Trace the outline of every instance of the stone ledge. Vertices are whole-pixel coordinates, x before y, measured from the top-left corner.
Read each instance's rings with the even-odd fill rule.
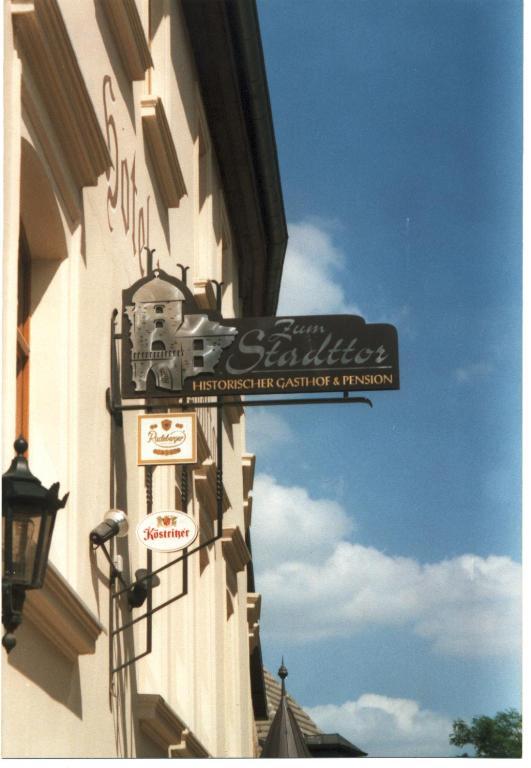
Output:
[[[260,640],[260,626],[259,622],[255,622],[254,624],[249,626],[248,634],[249,640],[249,653],[252,654],[255,649],[258,645]]]
[[[237,526],[233,528],[227,528],[223,530],[222,543],[222,547],[223,555],[226,561],[235,572],[242,571],[247,564],[251,559],[251,554],[242,535],[240,528]]]
[[[234,395],[234,401],[238,400],[241,402],[235,402],[231,404],[225,404],[224,409],[224,413],[230,422],[233,424],[239,423],[240,420],[244,412],[243,403],[240,395]]]
[[[181,199],[187,192],[164,107],[161,99],[153,96],[146,96],[140,101],[143,130],[149,149],[157,184],[161,193],[164,203],[169,208],[178,207]]]
[[[200,421],[198,415],[197,422],[197,453],[198,461],[202,462],[207,458],[211,457],[211,450],[206,436],[202,425]]]
[[[259,640],[260,623],[259,623],[261,608],[261,593],[247,593],[247,618],[248,624],[249,650],[251,654],[258,644]]]
[[[247,593],[247,620],[250,625],[255,623],[259,621],[260,617],[261,609],[261,597],[262,597],[260,593]]]
[[[202,508],[206,511],[209,517],[213,522],[217,517],[217,490],[216,465],[212,458],[206,458],[201,465],[193,468],[193,478],[195,494]],[[224,487],[223,486],[222,505],[223,512],[226,512],[230,505],[230,501]]]
[[[249,495],[247,499],[243,504],[243,509],[245,525],[246,529],[250,529],[252,518],[252,512],[253,496]]]
[[[96,641],[104,628],[97,618],[54,566],[49,562],[43,589],[28,591],[24,608],[24,619],[29,621],[70,660],[75,660],[78,655],[94,654]]]
[[[134,0],[104,0],[102,4],[125,70],[130,80],[144,80],[145,72],[148,68],[153,67],[153,62],[139,14]]]
[[[71,222],[75,224],[80,220],[82,204],[80,190],[77,186],[68,165],[64,160],[63,152],[45,108],[42,105],[42,101],[32,80],[31,73],[27,73],[22,82],[21,89],[21,98],[24,116],[35,135],[36,140],[41,148],[56,184]]]
[[[243,495],[244,499],[247,499],[253,487],[256,459],[255,454],[249,453],[244,453],[242,456],[242,465],[243,487]]]
[[[112,166],[112,161],[62,16],[56,0],[14,0],[11,4],[11,12],[17,45],[20,49],[24,66],[29,68],[73,178],[78,188],[96,185],[100,175]]]
[[[216,310],[216,294],[211,280],[206,278],[198,278],[193,281],[193,293],[199,308],[209,310]]]
[[[199,740],[190,730],[183,721],[169,705],[163,697],[157,694],[139,694],[135,698],[135,709],[141,731],[170,756],[189,758],[201,758],[210,757],[209,753]]]

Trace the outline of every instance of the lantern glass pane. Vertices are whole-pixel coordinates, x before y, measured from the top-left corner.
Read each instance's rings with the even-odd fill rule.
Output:
[[[45,574],[48,561],[48,558],[52,535],[52,531],[55,519],[55,511],[50,514],[49,510],[43,519],[42,525],[44,530],[41,535],[42,539],[42,548],[38,555],[38,559],[35,563],[35,572],[33,578],[33,582],[32,586],[35,588],[41,588],[43,584]]]
[[[12,522],[11,551],[5,549],[6,539],[4,527],[3,548],[4,576],[13,583],[30,584],[32,579],[42,517],[41,511],[29,506],[20,506],[12,509],[11,518]],[[4,526],[6,518],[4,517]]]
[[[2,554],[3,576],[4,579],[7,574],[7,568],[8,564],[6,560],[6,516],[4,513],[2,516]]]

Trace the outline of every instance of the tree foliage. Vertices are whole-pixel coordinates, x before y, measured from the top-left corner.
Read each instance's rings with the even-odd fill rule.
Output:
[[[478,757],[508,758],[520,758],[522,754],[522,716],[516,709],[509,709],[497,713],[494,717],[482,716],[473,718],[470,725],[460,719],[453,721],[453,730],[450,736],[450,743],[460,747],[471,743],[475,748]]]

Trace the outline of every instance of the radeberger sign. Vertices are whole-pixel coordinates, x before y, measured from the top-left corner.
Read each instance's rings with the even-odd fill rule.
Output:
[[[181,413],[151,414],[138,416],[138,465],[197,463],[196,413]]]
[[[386,324],[368,324],[359,316],[348,315],[241,318],[223,319],[218,312],[198,309],[192,294],[183,283],[158,269],[123,292],[122,364],[122,394],[125,398],[218,395],[230,395],[399,389],[397,332],[393,325]]]
[[[136,533],[138,540],[149,549],[164,552],[172,552],[181,550],[189,546],[197,537],[198,529],[194,520],[188,514],[175,510],[170,511],[156,512],[146,516],[137,526]]]

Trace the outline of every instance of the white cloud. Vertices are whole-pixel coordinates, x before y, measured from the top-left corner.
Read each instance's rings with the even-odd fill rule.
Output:
[[[355,701],[347,701],[340,705],[331,704],[304,708],[316,724],[326,732],[338,732],[372,757],[449,757],[457,752],[449,743],[449,735],[452,729],[452,723],[447,717],[427,709],[422,709],[416,701],[408,699],[394,698],[366,692]]]
[[[267,634],[269,630],[286,642],[316,641],[332,637],[347,637],[371,627],[401,627],[428,641],[435,652],[470,657],[512,654],[520,650],[520,612],[521,566],[507,557],[464,555],[432,564],[422,564],[411,558],[398,557],[349,541],[353,523],[339,503],[328,499],[311,499],[304,488],[280,486],[272,477],[261,475],[255,481],[253,512],[253,548],[258,588],[264,595],[262,631]]]
[[[405,304],[395,309],[386,308],[378,316],[378,322],[393,324],[397,329],[400,339],[405,336],[411,340],[416,340],[418,333],[411,307]]]
[[[295,486],[287,487],[277,484],[273,477],[260,473],[255,479],[253,493],[253,521],[252,528],[254,561],[256,566],[267,572],[274,572],[278,563],[285,563],[293,561],[321,561],[332,553],[337,542],[351,533],[353,526],[353,521],[345,512],[339,503],[326,499],[312,499],[304,488]]]
[[[294,439],[294,434],[288,423],[279,414],[274,412],[271,408],[249,408],[246,413],[246,442],[249,450],[256,453],[263,455],[269,452],[280,444],[284,444],[291,443]]]
[[[345,271],[345,258],[343,253],[333,242],[330,225],[320,221],[304,221],[289,225],[289,240],[284,265],[280,292],[278,314],[308,315],[315,314],[361,314],[360,310],[346,298],[343,286]]]
[[[486,378],[493,370],[492,365],[486,362],[480,362],[476,363],[472,363],[466,366],[455,369],[455,376],[458,382],[464,384],[475,383],[477,380]]]

